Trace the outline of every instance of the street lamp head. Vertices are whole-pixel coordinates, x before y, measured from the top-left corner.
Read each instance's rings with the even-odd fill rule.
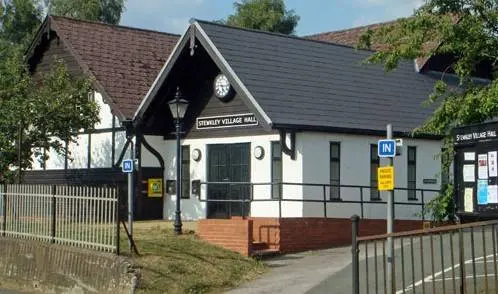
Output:
[[[183,97],[179,87],[177,87],[174,99],[168,102],[168,105],[172,114],[172,115],[175,120],[182,119],[183,119],[184,116],[186,112],[188,105],[188,101],[186,101]]]

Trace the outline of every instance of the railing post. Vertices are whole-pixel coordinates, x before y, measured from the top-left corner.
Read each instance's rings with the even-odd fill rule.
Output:
[[[282,216],[282,192],[280,192],[279,195],[278,199],[279,203],[279,218],[283,217]],[[278,187],[279,187],[279,191],[283,191],[282,186],[282,184],[281,183],[277,183]]]
[[[421,203],[422,211],[422,220],[424,223],[425,219],[425,203],[424,194],[424,190],[421,190],[421,197],[422,205]]]
[[[466,284],[465,263],[464,240],[462,227],[458,229],[459,237],[459,251],[460,271],[460,292],[458,293],[464,294],[466,291]]]
[[[357,239],[358,235],[359,227],[359,218],[356,214],[351,217],[352,223],[352,278],[353,290],[353,294],[359,294],[359,282],[360,284],[359,277],[359,248]]]
[[[327,218],[327,209],[326,194],[326,187],[327,186],[323,185],[323,199],[324,203],[323,201],[324,209],[324,218]]]
[[[52,188],[52,211],[51,230],[51,242],[54,243],[55,243],[56,231],[56,185],[53,185]]]
[[[364,205],[363,188],[365,187],[360,187],[360,199],[361,213],[361,217],[363,220],[364,216]]]
[[[242,205],[242,217],[244,220],[245,216],[245,205],[246,203],[245,198],[246,200],[245,193],[244,194],[245,190],[244,188],[243,193],[241,193],[243,198],[241,203]]]
[[[7,215],[7,184],[4,184],[3,187],[3,196],[2,194],[3,199],[3,203],[2,207],[3,211],[3,215],[2,232],[2,236],[4,236],[5,238],[6,233]]]

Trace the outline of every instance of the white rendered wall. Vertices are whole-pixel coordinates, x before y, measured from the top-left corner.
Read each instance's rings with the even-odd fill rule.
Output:
[[[91,157],[90,168],[112,167],[111,157],[112,147],[112,132],[103,132],[96,134],[81,134],[77,136],[76,143],[70,143],[68,147],[68,151],[72,160],[68,160],[68,168],[87,168],[88,164],[88,145],[90,141],[91,153]],[[94,129],[111,129],[113,125],[112,123],[113,117],[110,106],[104,102],[102,95],[98,92],[94,92],[94,99],[99,108],[99,122],[95,124]],[[48,150],[49,157],[45,164],[47,170],[60,169],[64,169],[65,160],[63,155],[59,155],[53,150]],[[34,158],[33,170],[41,170],[43,168],[38,159]],[[120,152],[123,144],[116,142],[116,151]],[[116,135],[117,142],[121,137],[119,131]]]
[[[304,157],[303,183],[329,183],[330,175],[329,147],[330,142],[340,142],[340,185],[353,185],[370,186],[370,144],[376,144],[380,137],[355,135],[312,133],[307,132],[298,137],[302,140]],[[404,139],[404,145],[402,149],[402,155],[394,158],[395,174],[395,187],[407,188],[407,146],[413,146],[417,148],[416,174],[417,188],[436,190],[440,188],[440,160],[438,156],[442,146],[440,141],[412,139]],[[354,214],[360,215],[360,204],[339,203],[327,203],[327,213],[329,217],[349,218]],[[364,218],[386,218],[386,206],[382,204],[364,204]],[[420,212],[421,206],[395,206],[395,216],[399,219],[418,219],[415,213]],[[323,203],[306,203],[304,209],[304,216],[313,216],[322,217],[324,213]],[[342,187],[340,192],[341,198],[345,200],[361,200],[359,188],[346,188]],[[304,192],[305,199],[323,199],[323,187],[305,187]],[[406,191],[395,191],[395,201],[417,203],[421,203],[421,193],[417,192],[418,201],[408,201]],[[427,202],[435,196],[436,192],[430,193],[426,192],[423,201]],[[363,200],[370,200],[370,189],[363,189]],[[423,179],[437,179],[437,184],[423,184]],[[386,200],[386,193],[380,193],[382,200]],[[387,164],[387,160],[381,160],[381,165]],[[327,188],[326,196],[329,197]]]
[[[203,182],[207,182],[207,163],[206,159],[207,145],[212,144],[250,143],[250,175],[252,183],[262,183],[266,185],[254,185],[254,199],[271,199],[271,158],[271,141],[279,141],[279,135],[263,135],[259,136],[201,139],[188,139],[182,140],[182,145],[190,145],[190,150],[199,149],[202,155],[199,163],[191,159],[190,164],[190,180],[199,180]],[[161,136],[145,136],[148,143],[160,153],[165,162],[165,180],[175,180],[176,176],[175,161],[176,146],[174,140],[165,141]],[[292,161],[285,153],[282,158],[283,170],[283,178],[285,182],[301,182],[302,174],[302,157],[299,147],[296,160]],[[182,199],[182,217],[186,220],[192,220],[206,217],[206,205],[196,197],[191,195],[190,199]],[[279,213],[278,201],[262,202],[254,201],[251,205],[251,216],[258,217],[278,217]],[[302,216],[302,202],[282,203],[282,214],[297,217]],[[173,219],[176,201],[176,195],[165,194],[163,216],[167,219]],[[159,162],[146,148],[142,148],[142,167],[159,167]],[[287,197],[298,199],[303,196],[299,188],[284,188],[283,194]],[[253,155],[253,151],[256,146],[262,146],[265,151],[264,159],[258,160]],[[201,194],[202,199],[206,198],[206,187],[202,185]]]

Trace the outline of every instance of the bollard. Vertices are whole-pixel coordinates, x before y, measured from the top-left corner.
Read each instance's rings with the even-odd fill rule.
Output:
[[[354,214],[351,218],[352,222],[352,274],[353,294],[359,294],[359,249],[357,240],[359,227],[359,216]]]

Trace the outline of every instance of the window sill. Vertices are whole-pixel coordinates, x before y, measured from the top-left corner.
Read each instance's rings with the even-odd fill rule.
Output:
[[[411,201],[419,201],[419,199],[417,198],[409,198],[406,200]]]
[[[383,201],[382,198],[371,198],[370,201],[380,202]]]
[[[344,200],[340,198],[330,198],[329,201],[332,202],[341,202]]]

